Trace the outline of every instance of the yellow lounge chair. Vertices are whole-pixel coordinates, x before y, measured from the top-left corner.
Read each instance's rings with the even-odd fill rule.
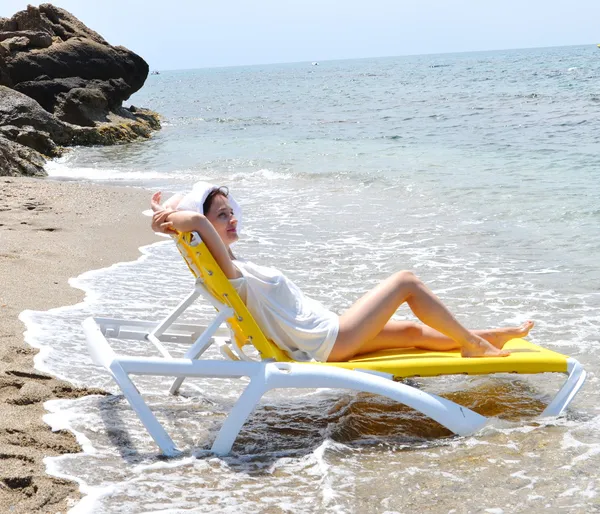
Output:
[[[99,318],[88,318],[83,323],[88,347],[95,363],[107,368],[165,456],[178,453],[172,440],[146,404],[128,375],[176,376],[170,392],[176,393],[186,377],[250,378],[250,382],[227,417],[212,446],[212,451],[218,454],[228,454],[243,425],[266,391],[276,388],[343,388],[384,395],[422,412],[458,435],[466,435],[477,431],[487,423],[487,418],[449,400],[393,380],[410,377],[427,377],[452,374],[535,373],[556,372],[568,374],[567,380],[541,416],[558,416],[569,404],[585,381],[586,373],[578,361],[521,339],[510,340],[505,347],[513,352],[506,358],[462,358],[458,351],[432,352],[415,349],[374,352],[346,362],[326,363],[293,361],[271,341],[267,339],[205,245],[196,234],[187,233],[176,236],[177,247],[197,280],[194,290],[160,323]],[[163,358],[117,356],[108,345],[107,337],[146,339],[158,348]],[[201,294],[218,310],[215,320],[207,327],[179,324],[174,322]],[[190,342],[191,346],[183,358],[173,358],[163,344],[171,341]],[[198,359],[213,342],[218,343],[226,359]],[[246,352],[248,345],[254,348],[254,357]],[[230,334],[219,327],[224,323],[228,325]]]

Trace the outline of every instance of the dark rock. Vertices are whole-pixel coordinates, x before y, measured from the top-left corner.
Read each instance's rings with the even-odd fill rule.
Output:
[[[60,26],[63,30],[66,38],[75,37],[83,37],[95,41],[99,43],[109,45],[101,35],[89,28],[74,16],[65,10],[46,3],[39,6],[40,13],[53,23],[54,27]]]
[[[0,86],[0,126],[5,125],[10,125],[18,127],[30,126],[37,130],[48,133],[54,142],[60,145],[67,144],[71,141],[73,129],[46,111],[34,100],[23,94],[4,86]]]
[[[64,121],[81,126],[95,126],[97,122],[103,122],[107,121],[106,115],[108,103],[105,95],[100,89],[88,88],[74,88],[60,97],[58,105],[56,106],[55,113],[58,118]]]
[[[129,86],[123,78],[114,78],[107,81],[92,81],[90,87],[95,87],[102,90],[108,101],[108,109],[112,111],[121,107],[123,102],[131,96]]]
[[[88,80],[98,79],[107,81],[111,79],[122,79],[128,86],[126,92],[127,98],[142,87],[148,75],[148,65],[143,59],[132,52],[122,47],[113,47],[97,43],[93,41],[73,38],[64,42],[56,43],[49,47],[35,52],[20,52],[6,59],[7,70],[14,84],[33,80],[40,75],[47,75],[53,78],[64,78],[76,76]]]
[[[56,145],[47,132],[37,130],[30,126],[17,127],[10,125],[0,126],[0,134],[10,140],[21,144],[27,146],[48,157],[57,157],[63,154],[64,150],[60,147]]]
[[[26,37],[29,41],[29,46],[33,48],[46,48],[50,46],[53,42],[52,36],[47,32],[25,30],[21,31],[12,31],[0,32],[0,41],[4,41],[11,38],[16,37]]]
[[[87,81],[79,77],[74,77],[55,79],[51,79],[46,75],[41,75],[32,81],[22,82],[16,85],[14,89],[36,100],[43,108],[49,112],[53,112],[59,97],[62,93],[66,93],[75,88],[82,88],[86,87]]]
[[[46,176],[44,169],[45,159],[35,150],[9,140],[0,135],[0,176]]]
[[[8,87],[12,86],[12,81],[9,76],[6,68],[6,64],[3,56],[1,52],[0,53],[0,86],[8,86]]]
[[[108,100],[108,109],[118,106],[143,86],[148,74],[148,65],[141,57],[123,47],[110,45],[97,33],[87,27],[76,18],[66,11],[48,4],[43,4],[38,7],[28,6],[27,10],[18,12],[10,19],[0,19],[0,48],[4,48],[5,70],[13,85],[28,83],[20,90],[29,95],[30,83],[44,77],[46,81],[76,78],[80,80],[97,81],[89,86],[101,89]],[[88,87],[83,84],[69,85],[63,82],[56,85],[49,82],[35,86],[35,97],[46,109],[48,105],[56,106],[56,100],[49,100],[51,92],[41,93],[42,87],[48,87],[55,96],[77,87]],[[23,51],[34,46],[36,51]],[[98,80],[107,84],[97,84]]]
[[[75,88],[89,88],[101,90],[106,98],[107,102],[107,110],[111,111],[121,106],[123,101],[130,97],[130,88],[124,80],[120,78],[116,79],[111,79],[107,81],[95,80],[88,81],[79,77],[74,77],[54,79],[50,79],[46,76],[40,76],[34,80],[17,84],[14,89],[25,94],[38,101],[43,108],[50,112],[54,112],[59,97]]]
[[[107,44],[105,40],[97,33],[87,27],[67,11],[49,4],[42,4],[37,8],[29,5],[25,11],[21,11],[17,13],[10,19],[0,19],[0,31],[24,31],[45,32],[51,35],[57,36],[64,40],[74,37],[84,37],[103,44]]]
[[[0,42],[0,46],[10,53],[15,52],[20,50],[24,50],[30,45],[30,40],[26,37],[19,36],[21,37],[13,37]]]

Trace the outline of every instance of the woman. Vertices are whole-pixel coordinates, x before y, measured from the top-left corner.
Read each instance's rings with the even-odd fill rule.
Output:
[[[534,323],[529,321],[517,327],[470,331],[462,326],[434,294],[411,271],[401,271],[393,274],[367,293],[339,317],[303,294],[293,283],[277,270],[263,267],[235,258],[230,247],[239,239],[238,230],[241,211],[226,189],[199,182],[189,196],[170,199],[164,206],[160,206],[161,192],[154,193],[151,203],[154,212],[152,226],[155,231],[168,233],[174,230],[198,233],[227,277],[237,290],[265,334],[294,358],[303,355],[319,361],[345,361],[358,355],[379,350],[414,347],[436,351],[460,350],[463,357],[504,357],[510,353],[501,349],[509,339],[527,336]],[[390,319],[400,305],[406,302],[421,324]]]

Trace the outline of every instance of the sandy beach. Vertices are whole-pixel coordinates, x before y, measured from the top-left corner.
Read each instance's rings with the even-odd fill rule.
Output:
[[[138,248],[156,240],[142,211],[148,206],[149,193],[142,189],[104,187],[74,182],[63,182],[51,180],[1,177],[0,182],[0,419],[0,512],[22,513],[39,512],[65,512],[81,498],[77,484],[49,476],[45,472],[44,457],[76,452],[80,449],[72,434],[66,431],[53,432],[41,418],[46,412],[42,404],[47,400],[58,398],[74,398],[99,391],[80,389],[38,371],[32,365],[36,351],[25,343],[23,338],[24,326],[17,318],[24,309],[43,310],[79,302],[83,299],[83,292],[69,286],[68,279],[88,270],[106,267],[116,262],[134,260],[139,256]]]

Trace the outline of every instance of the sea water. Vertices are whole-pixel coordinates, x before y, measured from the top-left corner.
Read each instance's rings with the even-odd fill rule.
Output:
[[[472,437],[456,437],[423,416],[383,398],[337,390],[277,391],[267,394],[240,434],[230,457],[218,458],[208,452],[218,429],[246,382],[242,380],[186,380],[178,397],[167,396],[169,379],[136,377],[138,387],[183,452],[180,458],[164,459],[109,376],[88,358],[80,323],[88,315],[158,320],[192,288],[193,280],[170,241],[144,248],[140,260],[86,273],[72,282],[88,293],[84,304],[25,315],[28,342],[44,349],[37,366],[82,386],[100,387],[114,394],[50,403],[49,423],[75,431],[86,452],[47,461],[51,472],[78,480],[86,497],[76,509],[93,512],[532,512],[599,512],[600,396],[598,389],[600,345],[600,50],[584,46],[495,52],[371,59],[161,72],[152,76],[130,102],[162,113],[164,127],[148,141],[106,148],[79,148],[47,166],[51,176],[177,192],[186,191],[198,179],[229,186],[243,209],[244,228],[234,252],[248,259],[283,270],[307,293],[339,313],[384,277],[401,268],[415,271],[469,328],[508,326],[535,319],[530,340],[579,359],[589,372],[588,381],[566,413],[558,419],[537,419],[564,379],[552,375],[460,377],[414,380],[414,386],[445,395],[494,419],[490,426]],[[115,350],[136,356],[153,352],[144,342],[114,341]],[[213,309],[200,304],[185,315],[188,321],[207,323]],[[407,307],[400,308],[397,319],[412,319]],[[179,356],[184,346],[169,346]]]

